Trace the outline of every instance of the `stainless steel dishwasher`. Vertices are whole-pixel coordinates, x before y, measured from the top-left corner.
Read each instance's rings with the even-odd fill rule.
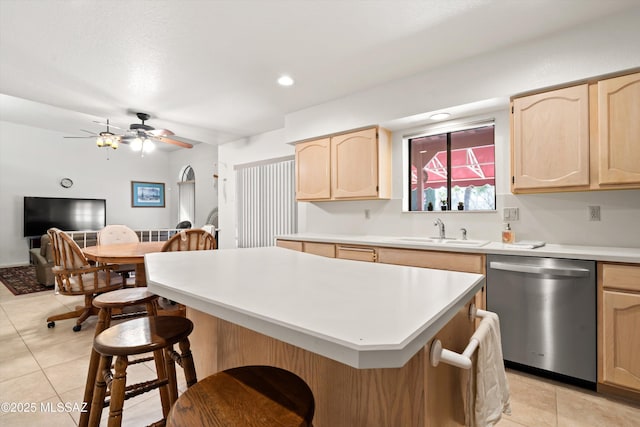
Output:
[[[596,278],[594,261],[500,255],[487,255],[487,309],[499,314],[504,358],[507,364],[519,368],[534,368],[544,375],[548,373],[560,374],[559,378],[591,388],[596,382],[597,371],[596,326]]]

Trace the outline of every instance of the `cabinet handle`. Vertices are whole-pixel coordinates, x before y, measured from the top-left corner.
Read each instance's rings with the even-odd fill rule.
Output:
[[[362,252],[366,252],[375,253],[375,249],[365,248],[359,248],[345,247],[339,246],[339,249],[342,250],[349,251]]]
[[[494,261],[489,264],[490,269],[535,274],[547,274],[559,276],[576,277],[584,277],[589,276],[590,272],[589,269],[579,268],[559,268],[535,266],[511,263],[499,262]]]

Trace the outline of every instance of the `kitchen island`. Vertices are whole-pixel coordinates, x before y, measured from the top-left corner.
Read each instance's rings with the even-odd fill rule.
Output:
[[[195,322],[192,344],[199,379],[220,370],[242,365],[265,364],[283,367],[301,376],[313,390],[316,401],[315,426],[427,426],[465,423],[462,407],[459,369],[443,365],[434,368],[429,365],[426,345],[436,336],[451,350],[462,351],[474,329],[467,315],[468,303],[484,284],[483,275],[323,258],[276,247],[149,254],[145,258],[149,291],[186,305],[188,316]]]

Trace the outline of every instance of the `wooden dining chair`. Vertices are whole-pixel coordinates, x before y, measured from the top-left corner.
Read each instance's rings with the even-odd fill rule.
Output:
[[[84,295],[84,306],[77,306],[75,310],[65,313],[51,316],[47,318],[49,328],[56,326],[54,321],[74,318],[78,318],[73,329],[76,332],[81,330],[81,325],[90,315],[97,314],[98,310],[92,306],[92,302],[95,295],[105,292],[122,288],[123,284],[121,276],[114,272],[114,267],[110,265],[91,266],[76,242],[65,232],[56,228],[50,228],[48,232],[53,250],[54,266],[52,270],[55,276],[58,292],[63,295]]]
[[[175,251],[209,250],[216,249],[216,240],[212,234],[202,229],[186,229],[188,230],[183,230],[173,236],[168,240],[167,240],[162,249],[162,252]]]
[[[202,229],[187,229],[179,232],[166,241],[162,248],[161,252],[182,251],[205,250],[211,250],[216,249],[216,240],[212,234]],[[180,303],[178,311],[186,313],[186,307]],[[175,305],[175,301],[171,301],[171,305]]]
[[[97,239],[97,245],[107,245],[125,243],[138,243],[140,239],[136,232],[127,226],[126,225],[112,224],[113,225],[108,225],[98,232]],[[115,271],[122,276],[123,282],[126,287],[126,281],[130,274],[130,273],[135,271],[135,265],[131,264],[124,264],[120,265],[114,265]]]

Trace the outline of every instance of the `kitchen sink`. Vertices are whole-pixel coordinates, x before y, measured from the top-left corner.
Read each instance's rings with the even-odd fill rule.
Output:
[[[448,240],[442,241],[443,244],[454,245],[462,246],[475,247],[480,247],[485,245],[489,243],[489,241],[485,240],[460,240],[454,239],[456,240]]]
[[[452,238],[448,238],[442,239],[434,237],[397,237],[388,239],[389,242],[404,243],[420,244],[441,245],[458,246],[469,247],[480,247],[485,245],[490,242],[486,240],[464,240]]]
[[[435,238],[431,238],[409,237],[399,237],[397,238],[392,238],[388,240],[393,241],[404,242],[421,243],[439,243],[441,239]]]

